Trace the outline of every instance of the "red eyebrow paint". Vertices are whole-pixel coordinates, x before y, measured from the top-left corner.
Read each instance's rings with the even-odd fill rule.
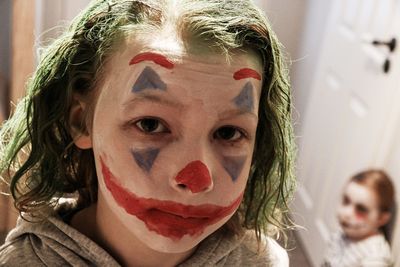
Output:
[[[261,80],[261,75],[256,71],[252,69],[248,68],[244,68],[239,70],[234,73],[233,77],[235,80],[239,80],[247,78],[253,78],[259,80]]]
[[[141,53],[132,58],[129,64],[130,65],[136,64],[141,62],[144,61],[152,61],[157,64],[165,68],[170,69],[174,68],[174,64],[164,56],[160,54],[156,53],[148,52],[144,52],[146,53]]]

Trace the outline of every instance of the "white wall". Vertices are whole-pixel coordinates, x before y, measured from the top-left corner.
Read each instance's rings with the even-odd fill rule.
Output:
[[[0,73],[8,76],[10,72],[9,68],[10,66],[10,39],[11,17],[11,0],[1,0],[0,3],[0,26],[1,24],[0,31]]]
[[[8,111],[8,94],[7,90],[9,85],[9,78],[11,66],[10,63],[10,56],[11,52],[10,41],[11,18],[12,10],[11,0],[0,0],[0,63],[0,121],[5,118]]]
[[[40,44],[45,44],[53,39],[63,32],[66,26],[68,26],[72,19],[77,15],[89,4],[90,0],[37,0],[36,4],[37,8],[36,13],[37,14],[36,21],[36,35]]]
[[[277,34],[279,39],[285,48],[286,52],[288,53],[289,59],[294,60],[298,57],[299,47],[302,38],[303,24],[305,17],[307,0],[264,0],[259,4],[265,11],[272,25],[273,29]]]
[[[290,60],[292,61],[290,68],[290,73],[295,109],[294,117],[297,136],[301,134],[302,119],[307,107],[313,75],[316,71],[318,57],[322,40],[323,33],[325,29],[331,4],[331,1],[309,0],[259,0],[255,1],[266,13],[278,37],[286,49]]]
[[[400,139],[396,137],[400,135],[400,121],[397,122],[398,128],[394,132],[392,140],[393,140],[390,153],[389,151],[386,161],[386,165],[388,173],[392,176],[393,181],[395,185],[396,192],[397,214],[397,218],[394,220],[396,227],[394,234],[394,240],[392,240],[392,250],[398,252],[394,254],[396,264],[395,267],[400,267],[400,225],[400,177],[398,176],[400,173]]]
[[[304,11],[304,20],[302,24],[302,28],[299,32],[300,35],[297,43],[293,44],[297,46],[296,56],[291,58],[294,60],[291,71],[291,81],[293,90],[294,104],[299,117],[296,120],[295,128],[297,135],[301,134],[302,121],[307,108],[308,100],[311,94],[310,89],[314,74],[318,68],[317,63],[323,36],[327,22],[328,16],[332,2],[331,1],[310,0],[306,1]],[[287,16],[291,16],[290,12]]]

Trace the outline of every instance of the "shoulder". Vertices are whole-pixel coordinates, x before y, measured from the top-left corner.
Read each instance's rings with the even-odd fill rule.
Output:
[[[269,237],[265,237],[265,241],[267,245],[267,249],[269,253],[269,257],[271,261],[272,266],[277,266],[281,267],[285,266],[289,266],[289,258],[286,250],[279,245],[276,241]]]
[[[0,266],[83,266],[119,266],[117,262],[104,250],[91,240],[78,231],[62,221],[59,217],[52,216],[43,221],[37,222],[25,221],[19,217],[17,225],[8,235],[6,239],[6,243],[0,248]]]
[[[393,263],[392,258],[391,251],[390,247],[388,243],[385,239],[383,235],[378,235],[371,237],[360,243],[359,248],[363,253],[364,257],[363,258],[363,262],[365,262],[365,266],[389,266]]]
[[[11,242],[7,242],[0,247],[0,266],[6,266],[4,267],[13,266],[45,266],[43,262],[35,252],[31,244],[29,236],[22,236],[17,239],[12,240]]]
[[[281,267],[285,267],[289,266],[289,260],[288,256],[287,251],[283,248],[273,239],[269,237],[265,236],[261,237],[260,243],[258,243],[254,232],[247,232],[241,247],[242,253],[249,257],[244,257],[248,263],[253,265],[251,266],[262,266]]]

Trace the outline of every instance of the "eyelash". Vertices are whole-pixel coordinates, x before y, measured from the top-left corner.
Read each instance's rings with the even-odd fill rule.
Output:
[[[231,125],[226,125],[217,129],[213,134],[213,138],[223,140],[224,142],[233,143],[237,143],[244,139],[244,138],[248,138],[248,136],[246,132],[242,129]],[[225,129],[233,130],[234,130],[233,136],[234,136],[238,134],[240,135],[233,140],[229,139],[230,138],[226,139],[225,138],[221,136],[221,131]]]
[[[361,205],[357,204],[355,206],[355,212],[360,215],[364,215],[368,213],[369,212],[368,208],[365,207]],[[343,196],[342,201],[343,205],[345,205],[346,206],[352,204],[349,202],[351,202],[349,198],[347,196]]]
[[[170,131],[168,125],[162,120],[158,118],[154,117],[144,117],[133,122],[133,125],[140,131],[145,134],[153,135],[160,134],[170,133]],[[148,121],[147,122],[153,121],[151,122],[156,123],[156,130],[160,127],[160,126],[164,128],[160,131],[156,131],[157,132],[152,131],[148,131],[143,128],[146,126],[142,125],[138,125],[141,123]]]
[[[368,213],[368,209],[365,207],[361,205],[356,205],[356,206],[355,208],[357,213],[363,215],[361,214],[366,214]]]
[[[160,119],[155,117],[146,117],[133,121],[131,124],[144,134],[151,135],[171,133],[167,123]],[[213,138],[222,140],[223,142],[232,143],[237,143],[248,137],[247,133],[242,129],[235,126],[229,125],[225,125],[218,128],[213,134]],[[155,132],[146,130],[144,125],[139,124],[147,121],[148,122],[153,121],[151,122],[157,124],[152,126],[156,128],[153,130],[157,130],[160,126],[164,128],[163,129]],[[223,130],[235,131],[228,133],[224,133],[230,135],[224,137],[220,135],[224,135]],[[231,140],[232,137],[235,137],[234,140]]]

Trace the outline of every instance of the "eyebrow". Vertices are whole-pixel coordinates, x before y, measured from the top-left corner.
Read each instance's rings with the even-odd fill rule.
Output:
[[[225,111],[218,115],[219,118],[222,119],[227,119],[238,116],[243,115],[249,115],[257,121],[258,121],[258,115],[248,110],[238,109],[233,109]]]
[[[253,69],[249,68],[242,68],[234,73],[233,77],[235,80],[239,80],[247,78],[253,78],[259,80],[261,80],[261,76],[258,72]]]
[[[165,68],[170,69],[174,68],[174,65],[172,61],[171,61],[163,55],[157,53],[151,52],[143,52],[145,53],[141,53],[135,56],[130,60],[129,65],[132,65],[137,64],[143,61],[153,61],[154,63],[159,65]]]
[[[356,206],[356,210],[360,212],[367,213],[369,212],[369,208],[363,204],[357,203],[356,202],[355,208]]]
[[[136,95],[134,99],[129,100],[123,104],[124,108],[125,108],[138,102],[150,102],[162,104],[164,105],[173,107],[178,109],[183,108],[183,104],[177,101],[171,100],[160,96],[145,92]]]

